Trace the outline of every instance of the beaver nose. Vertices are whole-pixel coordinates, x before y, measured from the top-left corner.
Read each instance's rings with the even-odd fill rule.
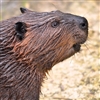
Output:
[[[88,28],[88,22],[86,18],[82,17],[81,16],[79,23],[79,27],[83,30],[87,30]]]

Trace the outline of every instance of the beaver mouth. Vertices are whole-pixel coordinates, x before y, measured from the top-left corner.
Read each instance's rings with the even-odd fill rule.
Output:
[[[76,52],[79,52],[81,48],[81,45],[79,44],[74,44],[73,47]]]

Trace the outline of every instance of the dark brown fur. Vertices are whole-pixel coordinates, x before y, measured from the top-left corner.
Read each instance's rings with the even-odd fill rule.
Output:
[[[52,68],[52,66],[63,60],[68,58],[73,55],[80,50],[76,51],[73,45],[76,44],[80,44],[85,42],[87,38],[88,28],[82,30],[78,25],[76,20],[81,18],[81,17],[65,13],[59,12],[61,11],[47,12],[41,12],[41,13],[30,11],[25,9],[21,9],[23,14],[19,15],[21,16],[16,17],[3,21],[0,22],[0,100],[39,100],[39,95],[41,88],[42,83],[44,78],[46,74],[46,72]],[[17,23],[18,22],[23,22],[26,24],[26,28],[27,32],[24,34],[24,38],[20,41],[16,36],[15,23]],[[56,20],[56,21],[59,21],[60,24],[56,27],[52,27],[51,23]]]

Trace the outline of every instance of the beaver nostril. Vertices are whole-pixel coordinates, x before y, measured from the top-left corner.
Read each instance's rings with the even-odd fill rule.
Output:
[[[88,23],[86,19],[87,18],[82,17],[82,19],[80,20],[82,20],[79,25],[81,29],[86,30],[84,29],[88,29]]]
[[[84,23],[81,23],[80,25],[81,29],[86,29],[87,27],[88,26]]]
[[[84,27],[87,25],[84,23],[82,23],[81,26]]]

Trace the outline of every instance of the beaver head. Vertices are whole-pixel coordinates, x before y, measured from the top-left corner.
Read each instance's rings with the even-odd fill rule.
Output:
[[[61,61],[75,54],[75,53],[80,51],[80,44],[84,43],[86,41],[88,32],[88,25],[87,21],[84,17],[76,16],[71,14],[65,13],[63,13],[59,11],[53,11],[48,13],[46,12],[42,13],[34,12],[21,8],[22,13],[25,13],[19,17],[21,18],[18,18],[19,21],[16,21],[16,27],[17,27],[15,31],[20,35],[18,36],[22,35],[22,37],[20,37],[21,41],[17,42],[14,47],[14,53],[16,50],[16,52],[21,60],[26,59],[26,61],[30,62],[32,64],[36,63],[41,70],[47,70],[52,68],[52,66]],[[22,33],[24,32],[18,32],[22,30],[24,30],[27,32],[24,34]],[[23,39],[22,40],[23,35],[24,35],[25,35]]]
[[[82,44],[86,41],[88,34],[88,24],[87,20],[83,17],[78,16],[67,13],[64,13],[60,11],[44,12],[35,12],[21,7],[21,12],[24,13],[19,16],[0,22],[0,89],[2,90],[0,93],[0,98],[2,98],[6,95],[7,100],[11,98],[10,100],[15,100],[15,99],[16,98],[21,98],[16,100],[37,100],[39,99],[39,94],[41,83],[42,82],[46,72],[52,68],[52,66],[63,60],[68,58],[76,53],[80,51],[81,45]]]

